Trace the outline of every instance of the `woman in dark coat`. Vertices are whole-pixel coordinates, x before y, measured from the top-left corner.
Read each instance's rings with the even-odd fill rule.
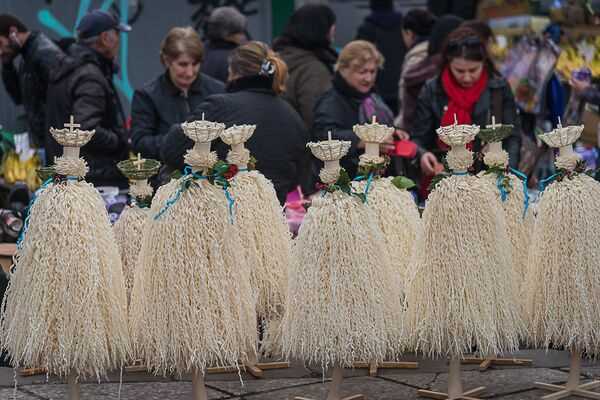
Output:
[[[421,189],[425,189],[434,174],[440,170],[440,162],[447,150],[446,146],[438,140],[436,132],[437,127],[453,124],[456,119],[459,124],[476,124],[482,126],[489,125],[493,114],[497,122],[516,125],[513,134],[503,141],[503,146],[509,154],[511,167],[517,168],[519,162],[521,141],[517,111],[513,94],[506,80],[497,73],[488,56],[485,44],[474,30],[467,27],[462,27],[452,32],[448,37],[443,53],[442,69],[438,77],[430,81],[424,86],[418,99],[416,112],[412,127],[411,137],[419,147],[417,155],[423,176]],[[479,151],[482,147],[477,137],[471,145],[474,151]]]
[[[165,72],[142,88],[135,91],[132,103],[132,140],[133,150],[146,158],[160,159],[160,152],[164,142],[165,135],[173,125],[185,121],[192,111],[209,95],[224,92],[224,84],[199,72],[203,57],[203,45],[197,33],[191,28],[172,28],[161,45],[161,61],[166,68]]]
[[[378,70],[383,64],[383,57],[372,43],[360,39],[349,43],[342,49],[336,68],[336,73],[333,79],[333,87],[324,94],[318,101],[315,108],[315,119],[313,127],[313,136],[318,140],[325,140],[330,130],[334,139],[351,141],[352,145],[347,155],[341,161],[341,165],[347,170],[351,177],[356,176],[359,156],[364,150],[364,145],[354,133],[352,129],[355,124],[370,122],[373,116],[377,117],[377,122],[388,125],[393,125],[393,113],[379,96],[373,92]],[[392,137],[388,143],[382,144],[382,152],[392,152],[394,148]]]
[[[285,87],[287,72],[285,63],[264,43],[254,41],[233,50],[230,60],[230,73],[227,93],[210,96],[196,108],[188,120],[200,120],[204,114],[205,119],[223,123],[227,126],[246,124],[253,124],[257,126],[252,137],[246,142],[246,146],[257,160],[256,169],[273,182],[279,201],[283,204],[288,193],[296,188],[305,172],[303,168],[303,161],[306,157],[306,144],[309,140],[309,134],[300,117],[281,96]],[[165,163],[171,167],[181,170],[184,166],[183,156],[187,149],[193,147],[193,142],[183,134],[180,126],[175,126],[169,131],[161,155]],[[217,140],[213,144],[220,158],[224,159],[229,148]]]
[[[331,87],[331,79],[333,75],[333,66],[336,62],[337,54],[331,47],[335,30],[335,14],[327,5],[319,4],[308,4],[295,11],[285,28],[283,34],[274,40],[273,47],[288,66],[289,78],[286,84],[286,91],[283,96],[301,116],[308,128],[312,127],[313,119],[313,109],[318,98]]]

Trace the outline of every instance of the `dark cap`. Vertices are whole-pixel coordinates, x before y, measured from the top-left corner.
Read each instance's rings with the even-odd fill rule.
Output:
[[[127,32],[131,31],[131,26],[121,23],[112,15],[101,10],[93,10],[85,15],[80,21],[77,27],[78,38],[83,39],[94,37],[106,31],[113,29],[118,31]]]

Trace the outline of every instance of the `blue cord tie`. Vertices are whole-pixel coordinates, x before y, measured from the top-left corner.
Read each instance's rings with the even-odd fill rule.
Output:
[[[179,200],[183,191],[187,189],[191,183],[190,180],[208,180],[210,177],[197,172],[193,172],[191,166],[186,166],[184,169],[184,175],[181,184],[176,193],[169,198],[161,210],[154,216],[154,220],[158,220],[161,216]],[[234,199],[228,189],[229,185],[227,181],[227,183],[222,186],[228,203],[229,216],[231,225],[234,223],[233,212]]]
[[[468,172],[454,172],[453,170],[452,175],[460,176],[464,176],[468,175]]]
[[[26,217],[22,228],[17,241],[17,248],[20,249],[22,248],[22,244],[26,233],[28,229],[30,216],[30,212],[33,205],[43,190],[47,188],[53,181],[53,177],[46,180],[34,193],[25,211]]]
[[[500,193],[501,201],[504,202],[506,201],[508,197],[508,193],[502,183],[503,181],[504,176],[503,175],[499,175],[497,176],[496,185]]]
[[[524,204],[523,219],[525,218],[529,207],[530,201],[528,189],[528,177],[523,172],[518,170],[514,168],[510,168],[510,172],[517,176],[522,182],[524,198]]]
[[[544,192],[548,185],[555,181],[559,174],[557,172],[549,177],[542,180],[539,184],[539,190],[542,194]]]
[[[368,195],[374,177],[374,173],[370,172],[366,177],[363,175],[358,176],[353,180],[357,182],[363,181],[366,179],[367,181],[364,193],[365,195],[365,202],[368,203]]]

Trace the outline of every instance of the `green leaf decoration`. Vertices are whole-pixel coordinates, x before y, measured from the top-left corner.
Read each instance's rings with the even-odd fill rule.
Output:
[[[391,180],[392,184],[397,188],[401,190],[407,190],[416,187],[416,185],[414,181],[410,179],[403,176],[397,176]]]

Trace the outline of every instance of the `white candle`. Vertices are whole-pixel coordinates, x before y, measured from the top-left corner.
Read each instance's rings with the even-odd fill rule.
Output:
[[[328,131],[328,141],[331,141],[332,139],[332,135],[331,131]]]

